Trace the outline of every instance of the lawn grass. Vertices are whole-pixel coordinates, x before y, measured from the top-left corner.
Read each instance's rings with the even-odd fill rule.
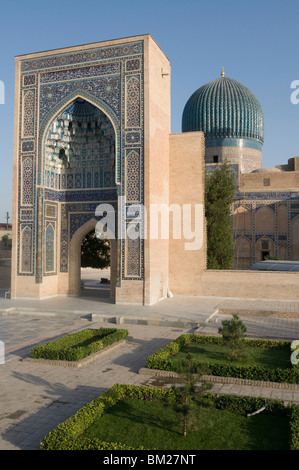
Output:
[[[290,367],[290,349],[266,349],[249,346],[245,346],[243,358],[232,362],[236,366],[260,366],[269,369],[286,368]],[[210,362],[231,365],[232,361],[226,358],[229,351],[228,347],[222,344],[198,343],[190,343],[183,346],[177,354],[173,358],[174,362],[180,363],[181,361],[185,360],[188,354],[191,354],[194,362],[198,361],[203,364],[212,363]]]
[[[97,418],[82,435],[83,438],[105,441],[120,442],[128,446],[136,447],[143,446],[148,449],[163,450],[288,450],[290,437],[289,420],[286,416],[279,416],[264,414],[256,415],[248,418],[245,414],[217,409],[213,407],[199,407],[196,411],[196,420],[192,425],[186,436],[182,436],[182,426],[176,413],[172,408],[164,406],[162,401],[150,401],[129,398],[121,400],[105,411],[103,415]]]

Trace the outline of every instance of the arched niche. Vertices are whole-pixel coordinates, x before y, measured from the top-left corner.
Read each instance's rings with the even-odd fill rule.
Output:
[[[43,166],[41,184],[45,187],[56,190],[73,190],[106,188],[115,187],[115,159],[116,137],[113,125],[108,116],[93,104],[82,98],[76,98],[55,116],[50,122],[44,137]]]
[[[244,206],[239,206],[234,212],[232,216],[232,222],[233,230],[237,232],[245,231],[246,232],[251,232],[252,228],[252,213],[249,209]]]
[[[239,236],[235,242],[235,247],[234,268],[237,269],[248,269],[249,267],[252,263],[252,244],[250,240],[246,237],[244,236]]]
[[[274,212],[271,208],[267,206],[264,206],[257,209],[255,218],[255,222],[256,232],[263,232],[274,233],[275,227],[275,216]]]

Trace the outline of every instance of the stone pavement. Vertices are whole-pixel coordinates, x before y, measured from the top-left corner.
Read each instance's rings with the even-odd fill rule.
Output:
[[[5,344],[5,363],[0,365],[0,450],[38,450],[40,442],[49,431],[75,413],[85,404],[104,392],[115,383],[151,384],[154,380],[138,372],[146,366],[146,360],[149,355],[183,333],[196,331],[200,333],[215,334],[223,319],[236,311],[247,326],[247,336],[294,340],[299,338],[299,302],[286,302],[212,298],[177,297],[163,301],[151,307],[131,305],[115,305],[110,303],[104,288],[100,298],[98,289],[85,289],[81,298],[57,297],[40,301],[4,299],[4,292],[0,298],[0,340]],[[128,341],[90,364],[78,369],[22,361],[28,358],[32,347],[70,332],[77,331],[87,327],[98,328],[102,326],[113,326],[127,329],[129,333]],[[213,392],[261,396],[299,402],[299,391],[221,383],[213,386]]]

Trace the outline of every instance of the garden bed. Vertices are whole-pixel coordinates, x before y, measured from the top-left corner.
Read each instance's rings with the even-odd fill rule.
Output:
[[[147,361],[147,368],[157,370],[179,372],[182,368],[188,354],[192,354],[192,372],[206,375],[222,377],[230,377],[248,380],[280,383],[299,384],[299,365],[293,365],[291,362],[291,342],[285,341],[281,341],[253,339],[248,339],[242,340],[245,344],[245,352],[244,359],[237,361],[232,361],[225,358],[227,350],[222,338],[218,337],[187,334],[181,336],[150,356]]]
[[[128,331],[123,329],[107,328],[101,328],[99,329],[86,329],[63,337],[36,347],[31,349],[31,360],[50,363],[60,365],[67,364],[71,365],[78,364],[85,364],[96,358],[100,352],[106,351],[116,345],[118,345],[127,338]]]
[[[165,400],[171,398],[174,390],[156,387],[123,385],[116,384],[105,393],[82,408],[72,417],[60,424],[43,439],[40,446],[41,450],[186,450],[279,450],[299,450],[299,405],[284,405],[281,401],[252,397],[220,396],[206,394],[203,398],[207,403],[201,402],[197,420],[192,431],[183,436],[181,430],[181,426],[173,409],[165,407]],[[265,406],[266,410],[256,415],[248,416]]]

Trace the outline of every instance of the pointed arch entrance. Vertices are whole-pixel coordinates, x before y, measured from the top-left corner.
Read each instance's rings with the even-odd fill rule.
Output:
[[[98,107],[81,96],[77,96],[53,117],[44,132],[41,168],[41,184],[44,188],[45,201],[52,195],[59,201],[57,208],[58,215],[57,224],[57,230],[54,237],[58,246],[57,260],[59,275],[68,278],[61,284],[61,292],[74,296],[80,295],[81,245],[83,237],[96,227],[97,220],[94,215],[99,204],[109,202],[117,210],[116,167],[116,143],[117,137],[114,126],[108,116]],[[115,269],[113,269],[111,279],[111,298],[115,299]],[[45,276],[43,259],[38,264],[42,269],[36,274],[38,281]],[[51,217],[50,203],[46,202],[46,210],[45,218]],[[115,250],[115,243],[111,243],[113,266],[117,263],[114,256]],[[47,260],[55,256],[55,250],[47,254]],[[46,246],[51,245],[46,238]],[[42,239],[38,239],[39,243],[43,243]],[[55,228],[55,222],[50,226]],[[38,256],[42,256],[38,249]],[[51,234],[53,239],[53,230]]]
[[[74,234],[71,240],[69,249],[70,253],[69,274],[69,294],[76,296],[80,295],[81,291],[81,246],[83,238],[91,231],[96,229],[97,219],[92,218],[81,226]],[[110,247],[110,299],[115,300],[115,294],[117,270],[117,259],[116,240],[109,239]]]

